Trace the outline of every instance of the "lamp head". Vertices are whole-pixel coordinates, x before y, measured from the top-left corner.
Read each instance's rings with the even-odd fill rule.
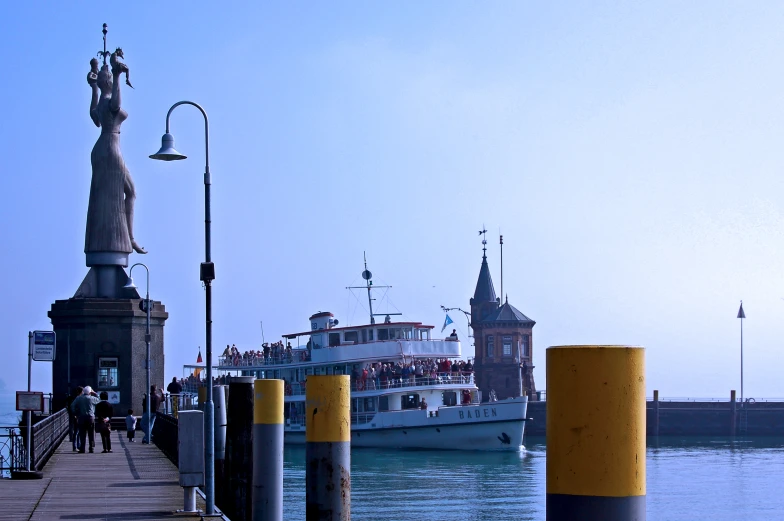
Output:
[[[133,279],[129,275],[127,282],[124,286],[124,288],[129,289],[137,289],[137,287],[134,283]]]
[[[162,136],[162,146],[158,152],[149,156],[152,159],[168,161],[185,159],[188,157],[175,150],[174,146],[174,139],[172,135],[167,133]]]

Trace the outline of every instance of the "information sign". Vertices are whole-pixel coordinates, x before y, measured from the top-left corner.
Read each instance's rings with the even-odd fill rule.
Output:
[[[33,331],[31,342],[32,359],[36,361],[54,361],[55,357],[55,333],[50,331]]]
[[[44,409],[44,398],[42,392],[18,391],[16,393],[16,411],[35,411],[42,412]]]

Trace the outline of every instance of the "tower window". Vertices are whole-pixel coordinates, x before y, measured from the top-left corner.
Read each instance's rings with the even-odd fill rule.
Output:
[[[523,335],[522,337],[523,349],[523,356],[528,357],[530,356],[529,335]]]
[[[486,338],[486,356],[491,358],[494,357],[494,338],[493,336],[489,336],[487,337]]]
[[[503,355],[506,356],[511,356],[512,352],[512,337],[510,336],[504,336],[503,339]]]

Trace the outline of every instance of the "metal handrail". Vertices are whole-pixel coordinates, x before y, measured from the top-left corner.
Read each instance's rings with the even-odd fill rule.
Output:
[[[39,422],[32,426],[32,448],[31,469],[39,470],[67,434],[69,430],[69,421],[67,409],[62,409],[59,411],[50,415]]]

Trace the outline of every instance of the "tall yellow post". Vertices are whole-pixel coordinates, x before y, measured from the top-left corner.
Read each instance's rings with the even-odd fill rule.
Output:
[[[256,379],[254,383],[253,467],[252,514],[252,521],[283,521],[283,461],[284,439],[284,381],[277,379]]]
[[[644,521],[646,517],[646,411],[644,348],[632,346],[600,346],[554,346],[547,349],[546,363],[547,383],[547,409],[546,422],[547,444],[547,494],[546,517],[547,521]]]
[[[351,492],[350,471],[350,377],[346,375],[311,376],[306,379],[306,521],[349,521]]]

